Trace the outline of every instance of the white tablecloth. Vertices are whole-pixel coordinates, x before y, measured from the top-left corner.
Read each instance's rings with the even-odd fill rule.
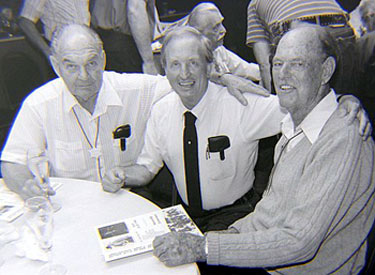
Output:
[[[143,254],[106,263],[102,255],[95,229],[96,226],[153,211],[159,208],[147,200],[129,191],[122,190],[114,194],[102,191],[100,183],[70,179],[52,178],[51,181],[58,181],[63,184],[52,199],[62,204],[62,209],[55,213],[55,230],[53,240],[53,250],[54,262],[64,264],[68,270],[68,274],[143,274],[170,274],[177,275],[200,274],[195,263],[172,268],[168,268],[150,253]],[[18,257],[14,255],[7,255],[5,263],[0,268],[0,274],[37,274],[43,262]],[[0,196],[13,196],[0,181]],[[22,216],[11,223],[20,229],[24,222]]]

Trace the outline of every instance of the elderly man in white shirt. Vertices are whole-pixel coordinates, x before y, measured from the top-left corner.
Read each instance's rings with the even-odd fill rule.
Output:
[[[214,62],[215,66],[212,70],[211,74],[215,73],[221,75],[226,73],[235,75],[254,81],[260,81],[261,77],[260,76],[259,66],[254,63],[250,63],[240,57],[223,46],[226,30],[223,24],[224,18],[217,6],[215,4],[208,2],[203,2],[194,7],[194,8],[187,17],[187,25],[191,26],[198,30],[210,40],[213,48]]]
[[[168,82],[162,77],[139,74],[120,74],[112,72],[104,72],[105,56],[100,39],[94,31],[83,25],[70,25],[63,28],[52,43],[53,53],[51,57],[51,62],[56,72],[60,77],[47,83],[33,92],[25,99],[13,126],[1,156],[3,177],[8,187],[20,194],[24,198],[41,193],[38,183],[28,179],[33,179],[27,167],[27,156],[28,150],[39,149],[47,154],[50,166],[50,176],[67,177],[96,181],[100,182],[103,175],[111,168],[118,165],[129,165],[134,163],[143,145],[143,138],[147,120],[153,103],[163,94],[167,93],[170,89]],[[114,139],[113,133],[117,128],[128,124],[131,128],[131,135],[126,140],[126,148],[121,148],[120,139]],[[104,186],[104,190],[111,191],[111,187]]]

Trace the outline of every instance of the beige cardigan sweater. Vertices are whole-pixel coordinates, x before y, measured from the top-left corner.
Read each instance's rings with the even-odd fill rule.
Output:
[[[270,192],[263,197],[256,207],[255,211],[232,225],[241,233],[237,234],[220,234],[212,232],[207,234],[208,250],[208,264],[218,264],[245,267],[264,267],[282,274],[327,274],[337,272],[337,274],[356,274],[363,268],[367,244],[365,240],[375,218],[374,193],[375,185],[374,162],[374,141],[370,139],[364,142],[358,134],[358,124],[347,125],[346,118],[341,117],[337,109],[323,128],[318,139],[313,145],[305,138],[292,149],[282,156],[274,174],[274,178]]]

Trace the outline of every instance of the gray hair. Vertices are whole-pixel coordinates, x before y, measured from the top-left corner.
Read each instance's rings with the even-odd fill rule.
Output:
[[[368,12],[369,13],[374,13],[375,11],[375,4],[374,0],[362,0],[359,5],[359,9],[361,16],[366,16]]]
[[[168,45],[173,39],[177,39],[190,36],[196,38],[196,39],[200,45],[200,48],[205,58],[208,63],[212,63],[213,61],[213,54],[212,45],[209,39],[207,38],[200,32],[194,28],[189,26],[182,26],[174,29],[173,29],[167,33],[163,42],[163,46],[161,52],[161,62],[165,69],[166,65],[166,50]]]
[[[189,15],[187,24],[201,31],[203,30],[199,27],[201,27],[199,24],[199,18],[201,18],[202,14],[202,12],[218,12],[221,14],[218,8],[214,3],[208,2],[203,2],[195,6]]]
[[[63,25],[58,31],[54,32],[51,42],[51,55],[55,56],[58,55],[59,51],[60,45],[65,35],[79,34],[83,34],[84,35],[92,38],[94,43],[93,44],[96,49],[100,52],[103,50],[103,43],[98,34],[92,29],[85,25],[75,24],[71,24],[69,25]]]

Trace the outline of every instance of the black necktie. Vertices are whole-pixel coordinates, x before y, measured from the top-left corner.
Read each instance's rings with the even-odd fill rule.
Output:
[[[184,113],[185,118],[184,139],[184,154],[185,174],[187,189],[189,206],[195,210],[202,211],[202,205],[201,196],[199,175],[198,156],[198,147],[197,134],[195,125],[196,117],[190,112],[188,111]]]

